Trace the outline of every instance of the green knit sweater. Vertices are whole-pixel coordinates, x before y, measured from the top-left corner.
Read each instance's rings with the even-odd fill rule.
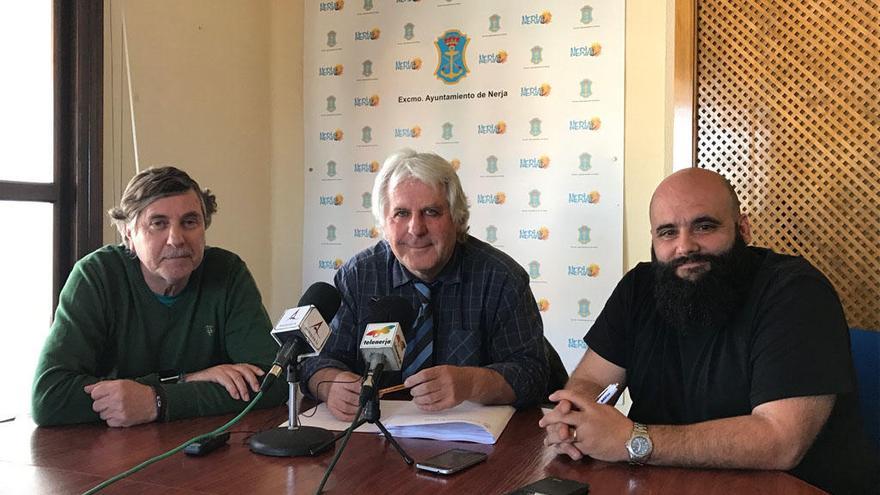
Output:
[[[37,367],[32,397],[33,417],[39,426],[99,421],[99,415],[92,410],[92,400],[82,387],[100,380],[129,379],[148,385],[158,385],[158,372],[168,370],[190,373],[224,363],[250,363],[268,370],[279,347],[270,336],[271,324],[254,281],[244,262],[235,254],[219,248],[206,248],[203,261],[191,275],[187,285],[170,307],[162,304],[145,283],[139,260],[130,256],[123,246],[106,246],[82,258],[75,266],[61,292],[55,318]],[[219,384],[204,382],[186,382],[163,385],[166,396],[166,420],[239,411],[247,404],[234,398]],[[286,399],[286,386],[275,383],[261,400],[260,406],[277,406]]]

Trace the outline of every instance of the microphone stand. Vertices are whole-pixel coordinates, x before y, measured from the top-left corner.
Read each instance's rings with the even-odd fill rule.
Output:
[[[415,462],[402,448],[380,420],[381,415],[378,391],[380,387],[381,372],[385,364],[379,363],[374,370],[368,373],[364,381],[361,394],[359,407],[356,413],[355,418],[349,428],[334,437],[324,445],[320,446],[320,450],[342,438],[342,443],[336,452],[315,492],[316,495],[321,493],[325,484],[343,452],[354,430],[366,423],[375,424],[390,443],[401,456],[407,465],[411,465]]]
[[[297,407],[299,401],[298,388],[299,378],[298,363],[288,363],[287,368],[287,378],[289,391],[288,412],[288,425],[259,433],[252,436],[249,442],[251,451],[259,454],[279,457],[316,456],[328,448],[334,440],[334,435],[326,429],[299,425]]]

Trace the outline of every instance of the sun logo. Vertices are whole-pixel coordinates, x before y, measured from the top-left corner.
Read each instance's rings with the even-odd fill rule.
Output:
[[[337,141],[341,141],[343,138],[344,134],[342,130],[340,129],[336,129],[334,132],[334,140]]]
[[[413,126],[411,129],[411,135],[414,139],[415,138],[419,137],[421,134],[421,128],[418,126]]]
[[[495,203],[499,205],[505,204],[506,200],[506,194],[503,192],[499,192],[494,195]]]
[[[380,165],[378,162],[374,160],[375,161],[371,161],[370,166],[370,171],[374,173],[378,171],[380,166]]]
[[[338,270],[338,269],[342,267],[343,263],[344,263],[342,259],[338,258],[334,260],[334,268]]]
[[[411,62],[413,70],[417,70],[421,68],[422,64],[422,59],[417,57],[411,60]]]
[[[544,11],[540,16],[540,20],[541,24],[547,24],[551,22],[552,18],[552,14],[548,11]]]
[[[335,10],[342,10],[344,7],[344,0],[337,0],[335,3]]]
[[[375,40],[379,39],[381,32],[379,28],[373,28],[370,32],[370,36],[371,40]]]
[[[504,134],[506,131],[506,123],[503,121],[499,121],[496,125],[496,133],[499,134]]]
[[[587,269],[587,275],[590,277],[596,277],[599,275],[600,269],[599,265],[595,264],[590,264]]]
[[[589,200],[588,200],[590,204],[595,204],[599,202],[600,200],[600,193],[597,191],[591,191],[589,194]]]
[[[594,117],[590,119],[589,124],[591,130],[596,130],[600,128],[601,126],[601,122],[600,118],[596,117]]]
[[[546,155],[542,155],[539,159],[539,168],[544,169],[548,167],[550,163],[550,158]]]
[[[380,99],[381,98],[377,95],[372,95],[370,98],[370,103],[369,101],[370,106],[374,107],[379,105]]]
[[[497,54],[497,61],[502,64],[506,62],[508,57],[508,53],[504,50],[500,50]]]
[[[545,298],[540,298],[537,302],[538,308],[540,312],[545,312],[549,310],[550,306],[550,301]]]
[[[591,52],[593,56],[598,56],[601,52],[602,48],[600,43],[593,43],[591,46]]]
[[[543,83],[540,87],[540,95],[543,96],[547,96],[551,93],[551,88],[550,84],[546,83]]]
[[[373,338],[390,333],[391,329],[390,325],[382,328],[372,330],[368,332],[365,334]]]
[[[455,158],[450,161],[450,163],[452,167],[456,172],[460,169],[461,163],[461,161],[457,158]]]
[[[344,66],[341,64],[337,64],[334,68],[334,74],[338,76],[343,74],[344,70]]]
[[[370,228],[369,235],[370,238],[377,238],[379,233],[377,228],[375,226]]]
[[[334,205],[339,206],[341,206],[344,202],[344,196],[341,194],[337,194],[334,198]]]
[[[542,226],[538,231],[538,239],[541,240],[545,240],[549,238],[550,230],[546,227]]]

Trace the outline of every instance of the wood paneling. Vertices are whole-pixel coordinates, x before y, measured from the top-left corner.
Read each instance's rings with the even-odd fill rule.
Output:
[[[674,110],[673,145],[673,168],[677,169],[690,167],[694,166],[696,150],[696,121],[695,117],[696,95],[696,83],[695,79],[696,71],[695,58],[696,48],[696,0],[677,0],[675,13],[674,52],[674,80],[673,84]]]
[[[755,243],[785,253],[803,255],[831,279],[842,300],[850,326],[880,329],[880,143],[880,7],[877,2],[865,0],[761,0],[746,2],[735,0],[699,0],[696,5],[696,166],[716,170],[730,179],[738,191],[745,209],[751,216]]]

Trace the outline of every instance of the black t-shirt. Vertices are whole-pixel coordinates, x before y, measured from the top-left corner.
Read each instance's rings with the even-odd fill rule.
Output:
[[[746,415],[762,403],[791,397],[836,394],[837,398],[831,417],[800,464],[790,473],[832,493],[863,492],[876,474],[867,472],[878,465],[867,446],[858,415],[848,330],[842,308],[833,287],[822,274],[802,258],[780,255],[761,248],[748,248],[758,268],[746,300],[732,322],[724,328],[685,336],[668,325],[656,311],[653,268],[650,263],[640,263],[621,280],[585,338],[588,347],[605,359],[626,369],[628,385],[633,402],[629,415],[632,420],[648,424],[690,424],[713,419]]]

